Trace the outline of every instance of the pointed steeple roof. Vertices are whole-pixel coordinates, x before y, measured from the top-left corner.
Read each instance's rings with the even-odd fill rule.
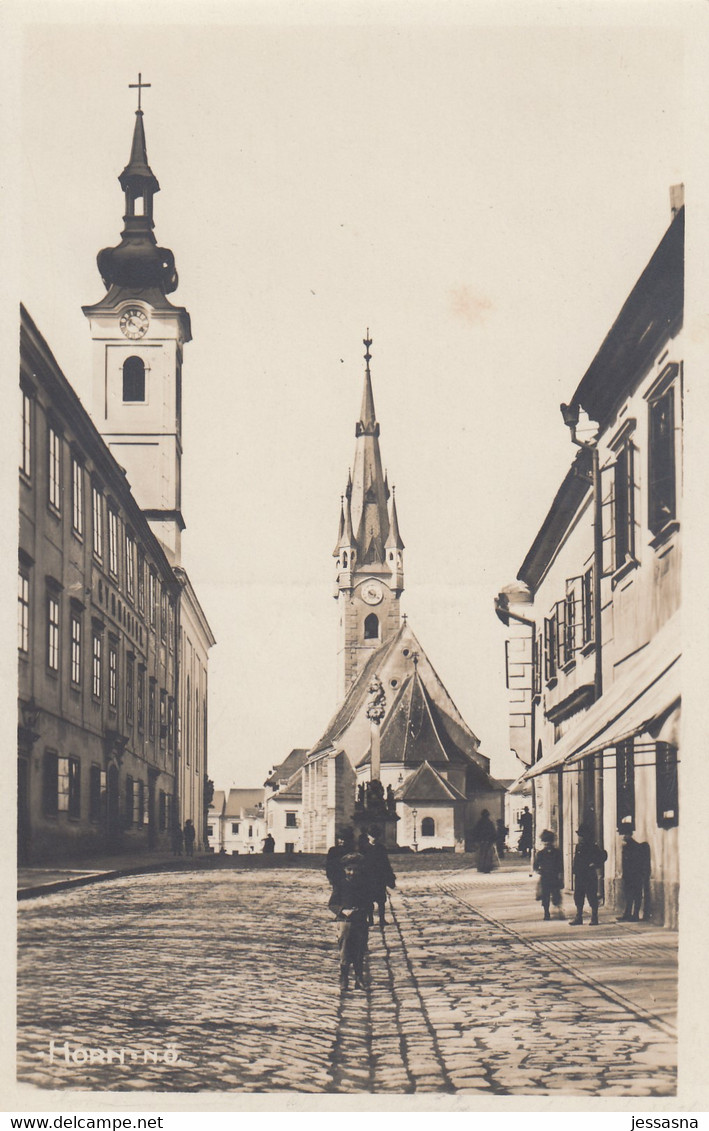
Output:
[[[148,163],[143,114],[140,107],[136,112],[129,162],[118,178],[125,195],[124,224],[119,245],[102,249],[96,257],[99,271],[108,293],[97,305],[83,308],[86,315],[108,307],[114,309],[120,302],[134,298],[140,292],[140,298],[158,309],[178,310],[182,317],[184,340],[191,340],[189,317],[183,308],[173,307],[166,297],[179,286],[173,251],[158,246],[154,233],[153,210],[153,197],[160,186]]]
[[[359,563],[363,565],[385,563],[385,544],[389,531],[389,519],[387,509],[387,488],[385,483],[379,446],[379,425],[376,419],[373,396],[370,367],[372,339],[368,336],[364,339],[366,365],[361,412],[355,431],[357,440],[352,478],[351,501],[352,526],[356,541]]]
[[[402,551],[405,547],[400,535],[398,523],[398,519],[395,494],[395,487],[392,487],[392,496],[389,534],[384,548],[395,548]]]
[[[120,175],[119,181],[125,192],[130,187],[147,188],[150,192],[157,193],[161,187],[149,166],[148,161],[142,110],[137,110],[130,156],[128,164]]]
[[[355,546],[352,525],[350,499],[346,496],[341,497],[341,511],[338,535],[338,540],[332,556],[337,557],[343,549],[348,549]]]
[[[341,498],[341,506],[338,533],[335,547],[332,556],[334,557],[338,557],[342,543],[342,539],[344,531],[345,522],[344,509],[344,495]]]
[[[367,330],[367,336],[364,340],[366,351],[365,355],[366,365],[365,378],[359,425],[364,433],[373,433],[377,427],[369,362],[372,358],[369,349],[373,341],[369,337],[369,330]]]

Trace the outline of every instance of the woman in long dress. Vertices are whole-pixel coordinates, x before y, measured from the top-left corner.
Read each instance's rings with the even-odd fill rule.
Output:
[[[473,831],[473,838],[478,847],[477,871],[485,873],[491,872],[494,864],[494,847],[496,839],[496,829],[487,809],[483,809],[480,817]]]

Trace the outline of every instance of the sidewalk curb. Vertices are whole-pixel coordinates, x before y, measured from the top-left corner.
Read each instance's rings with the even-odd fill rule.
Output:
[[[603,983],[598,981],[571,963],[561,959],[552,953],[544,946],[524,936],[512,927],[482,911],[476,906],[465,899],[450,886],[446,884],[439,884],[441,889],[497,928],[505,931],[576,978],[615,1004],[620,1005],[645,1022],[659,1029],[675,1041],[678,1036],[677,1029],[669,1022],[638,1005]]]
[[[171,866],[169,862],[150,865],[146,864],[138,866],[99,872],[64,880],[59,880],[18,889],[16,900],[20,901],[52,894],[70,889],[133,875],[149,874],[164,871],[174,871],[178,870],[177,866]]]

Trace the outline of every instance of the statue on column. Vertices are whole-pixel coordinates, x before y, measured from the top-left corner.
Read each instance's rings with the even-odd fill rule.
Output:
[[[384,716],[386,709],[386,698],[384,689],[378,675],[374,675],[369,685],[369,697],[367,701],[366,714],[369,720],[374,724],[379,725]]]

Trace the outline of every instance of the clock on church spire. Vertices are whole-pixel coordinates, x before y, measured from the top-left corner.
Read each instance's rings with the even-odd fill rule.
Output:
[[[141,92],[150,86],[139,73],[138,82],[128,85],[139,92],[129,159],[119,178],[125,202],[120,244],[100,250],[96,261],[107,293],[98,303],[82,308],[89,322],[94,345],[93,420],[120,465],[126,470],[134,494],[172,563],[180,565],[183,519],[181,511],[181,469],[182,357],[184,344],[191,340],[190,317],[184,308],[173,305],[167,297],[178,287],[173,251],[158,246],[154,234],[153,199],[161,187],[148,162]]]
[[[373,651],[392,637],[400,626],[399,602],[403,586],[403,543],[400,537],[395,503],[392,498],[391,518],[388,507],[390,492],[383,470],[379,445],[380,427],[376,418],[370,365],[372,340],[367,329],[365,340],[365,373],[360,415],[355,428],[356,442],[354,463],[341,504],[338,538],[334,556],[337,558],[335,596],[340,606],[340,692],[344,695]]]

